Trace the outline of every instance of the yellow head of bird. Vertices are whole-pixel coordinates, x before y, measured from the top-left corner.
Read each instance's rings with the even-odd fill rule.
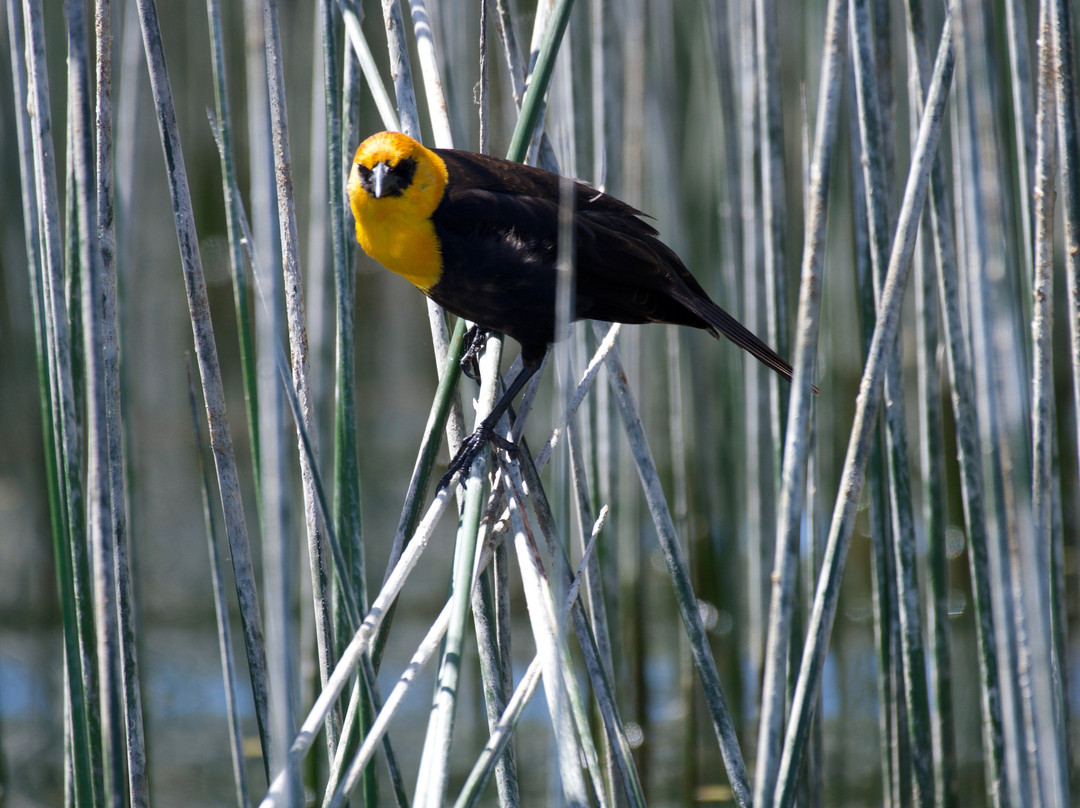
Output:
[[[401,133],[385,131],[371,136],[361,143],[355,155],[348,190],[354,211],[359,206],[375,204],[380,200],[396,200],[408,206],[414,215],[429,217],[441,199],[447,179],[445,164],[437,155],[415,140]]]
[[[392,271],[402,275],[424,291],[438,281],[442,267],[440,249],[430,217],[442,199],[448,178],[446,165],[439,156],[412,138],[397,132],[381,132],[366,139],[357,150],[350,175],[348,192],[356,226],[357,240],[366,253]]]

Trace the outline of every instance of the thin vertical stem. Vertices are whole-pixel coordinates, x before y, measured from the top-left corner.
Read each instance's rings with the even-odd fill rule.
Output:
[[[936,272],[933,240],[924,236],[921,252],[915,256],[915,279],[916,335],[919,359],[917,363],[920,458],[923,498],[923,516],[926,527],[929,606],[927,613],[931,650],[929,672],[935,709],[931,715],[933,748],[935,759],[935,804],[941,808],[953,808],[957,802],[956,758],[949,620],[949,576],[946,534],[947,522],[945,460],[941,395],[941,376],[938,363],[939,337],[939,307],[936,295]],[[915,56],[910,69],[911,94],[910,105],[913,137],[921,110],[923,60],[927,58],[921,2],[908,3],[910,16],[907,28],[909,47]],[[923,234],[933,233],[935,188],[934,179],[940,157],[936,157],[931,179],[931,204],[924,213]]]
[[[1033,254],[1030,248],[1034,241],[1032,199],[1035,153],[1035,112],[1031,89],[1033,85],[1031,71],[1027,22],[1028,4],[1014,0],[1005,0],[1004,12],[1009,55],[1013,128],[1016,158],[1017,205],[1020,230],[1020,259],[1026,282],[1019,286],[1023,290],[1023,309],[1026,322],[1032,317],[1032,297],[1028,294],[1033,282]]]
[[[114,219],[111,2],[99,0],[95,5],[96,55],[96,144],[97,224],[101,279],[101,317],[105,405],[107,431],[111,533],[114,543],[114,565],[125,727],[127,783],[132,806],[149,805],[149,793],[141,692],[136,644],[135,610],[128,550],[127,515],[119,354],[119,329],[117,308],[116,239]]]
[[[314,477],[317,473],[318,452],[311,395],[306,319],[299,259],[299,238],[293,189],[291,151],[284,85],[284,68],[276,0],[265,0],[263,8],[272,139],[277,190],[278,220],[280,229],[286,310],[291,357],[292,380],[299,403],[303,421],[297,424],[298,442],[303,443],[300,431],[306,432],[312,457],[300,446],[299,456],[304,503],[304,511],[315,606],[316,635],[319,647],[320,665],[326,671],[334,648],[328,563],[326,555],[324,522],[316,501]],[[291,738],[293,727],[292,713],[296,697],[294,676],[288,665],[282,665],[279,672],[287,680],[278,682],[284,701],[278,704],[289,710],[289,717],[283,725]],[[287,551],[284,544],[281,549],[280,609],[291,610],[293,585],[287,571],[289,564]],[[285,610],[280,621],[282,649],[291,649],[293,643]]]
[[[767,644],[765,620],[765,569],[768,562],[766,542],[761,541],[768,523],[765,502],[766,484],[773,487],[763,465],[771,455],[765,443],[765,427],[763,423],[765,378],[763,366],[750,356],[743,356],[742,369],[745,381],[742,405],[745,422],[745,466],[743,500],[746,505],[746,525],[740,536],[746,563],[746,614],[745,651],[750,672],[747,703],[750,710],[749,721],[754,721],[753,707],[759,703],[759,674],[766,664],[761,651]],[[757,60],[755,28],[757,24],[751,2],[739,4],[738,38],[739,62],[737,73],[741,78],[738,85],[739,113],[739,171],[742,236],[742,321],[751,332],[760,333],[761,306],[760,270],[764,248],[759,218],[759,193],[754,167],[760,155],[758,94],[756,90]]]
[[[101,255],[98,249],[97,191],[93,173],[94,162],[89,39],[85,5],[75,0],[65,2],[68,40],[70,146],[72,150],[78,248],[79,290],[81,294],[82,355],[86,406],[87,498],[87,534],[93,580],[93,629],[96,634],[97,677],[101,740],[103,754],[105,799],[116,808],[123,804],[125,791],[125,748],[122,689],[120,667],[119,622],[116,599],[115,538],[111,513],[109,455],[103,326],[100,306],[103,290]]]
[[[767,342],[782,356],[789,355],[789,340],[786,326],[787,320],[784,235],[787,228],[787,213],[781,89],[778,9],[776,0],[755,0],[756,17],[757,89],[760,141],[762,150],[761,169],[762,209],[764,221],[764,275]],[[770,431],[773,457],[774,481],[766,490],[775,490],[779,484],[784,440],[781,428],[786,421],[788,401],[781,395],[780,378],[775,374],[768,374]],[[776,494],[769,494],[771,508]]]
[[[1072,368],[1073,424],[1080,424],[1080,155],[1080,136],[1078,126],[1075,47],[1071,6],[1066,2],[1053,2],[1052,32],[1057,120],[1057,137],[1061,179],[1061,194],[1063,213],[1063,252],[1067,292],[1066,321],[1068,325],[1070,363]],[[1051,616],[1054,627],[1058,679],[1056,685],[1060,707],[1060,737],[1067,740],[1068,702],[1064,694],[1064,677],[1059,667],[1064,664],[1067,625],[1063,602],[1063,551],[1052,553],[1054,595]],[[1077,444],[1076,460],[1080,461],[1080,429],[1074,428]]]
[[[1060,157],[1061,193],[1064,227],[1064,245],[1063,252],[1068,295],[1067,312],[1073,385],[1074,423],[1080,424],[1080,135],[1078,131],[1078,105],[1077,101],[1075,47],[1072,35],[1072,17],[1070,4],[1064,0],[1053,0],[1052,32],[1055,58],[1054,68],[1057,109],[1057,129],[1058,151]],[[1080,458],[1080,429],[1073,429],[1077,439],[1077,457]]]
[[[343,146],[342,108],[333,6],[330,0],[321,0],[319,7],[327,159],[325,183],[330,209],[330,229],[333,272],[335,319],[334,323],[335,365],[333,522],[348,568],[337,573],[348,577],[362,611],[367,606],[362,545],[354,371],[354,272],[347,245],[346,219],[349,207],[345,202],[345,158]],[[339,644],[347,631],[345,608],[340,603],[334,615],[333,634]],[[321,685],[325,687],[332,665],[327,665],[320,670]],[[331,732],[328,724],[328,748],[332,761],[336,741],[330,738]],[[328,661],[337,657],[337,647],[328,652]]]
[[[910,495],[906,431],[899,346],[895,346],[886,372],[884,417],[886,429],[890,506],[892,529],[888,533],[891,546],[900,635],[900,646],[911,765],[914,770],[914,803],[926,806],[933,799],[932,768],[932,748],[915,560],[915,536]],[[871,262],[874,270],[875,297],[880,297],[891,233],[888,205],[889,190],[883,141],[882,115],[878,100],[877,85],[878,72],[875,64],[868,5],[864,0],[852,0],[852,29],[856,86],[863,157],[864,188],[869,212],[868,220]],[[902,783],[907,783],[908,773],[906,765],[897,772]]]

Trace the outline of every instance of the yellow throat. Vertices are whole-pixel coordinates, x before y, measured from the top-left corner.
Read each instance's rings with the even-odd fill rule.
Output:
[[[397,132],[381,132],[366,139],[357,150],[350,175],[348,192],[356,226],[357,240],[367,254],[388,269],[402,276],[426,293],[440,278],[443,266],[440,247],[431,216],[441,201],[448,178],[446,165],[439,156],[411,138]],[[374,195],[362,172],[397,170],[410,159],[415,163],[415,170],[405,185],[381,196]]]

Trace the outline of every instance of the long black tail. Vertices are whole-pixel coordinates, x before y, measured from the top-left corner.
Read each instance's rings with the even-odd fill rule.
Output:
[[[794,373],[791,365],[762,340],[726,311],[706,297],[689,294],[678,289],[672,294],[684,305],[708,323],[710,332],[716,337],[724,336],[785,378],[791,380]]]

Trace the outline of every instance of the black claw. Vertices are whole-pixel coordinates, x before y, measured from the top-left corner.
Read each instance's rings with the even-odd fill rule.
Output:
[[[480,376],[478,358],[485,350],[489,331],[474,324],[465,334],[463,338],[466,347],[460,362],[463,373],[473,381],[480,382]]]
[[[459,449],[439,483],[439,489],[447,487],[458,472],[468,473],[474,461],[489,440],[500,448],[513,447],[512,443],[494,433],[492,427],[482,422],[480,426],[463,441]]]
[[[467,472],[476,456],[484,447],[489,440],[499,448],[514,453],[518,448],[510,441],[495,433],[496,426],[513,399],[540,367],[544,355],[542,350],[537,356],[528,356],[523,349],[523,367],[493,406],[491,411],[472,434],[465,439],[439,483],[439,489],[447,487],[458,472]],[[478,342],[474,335],[472,343]]]

